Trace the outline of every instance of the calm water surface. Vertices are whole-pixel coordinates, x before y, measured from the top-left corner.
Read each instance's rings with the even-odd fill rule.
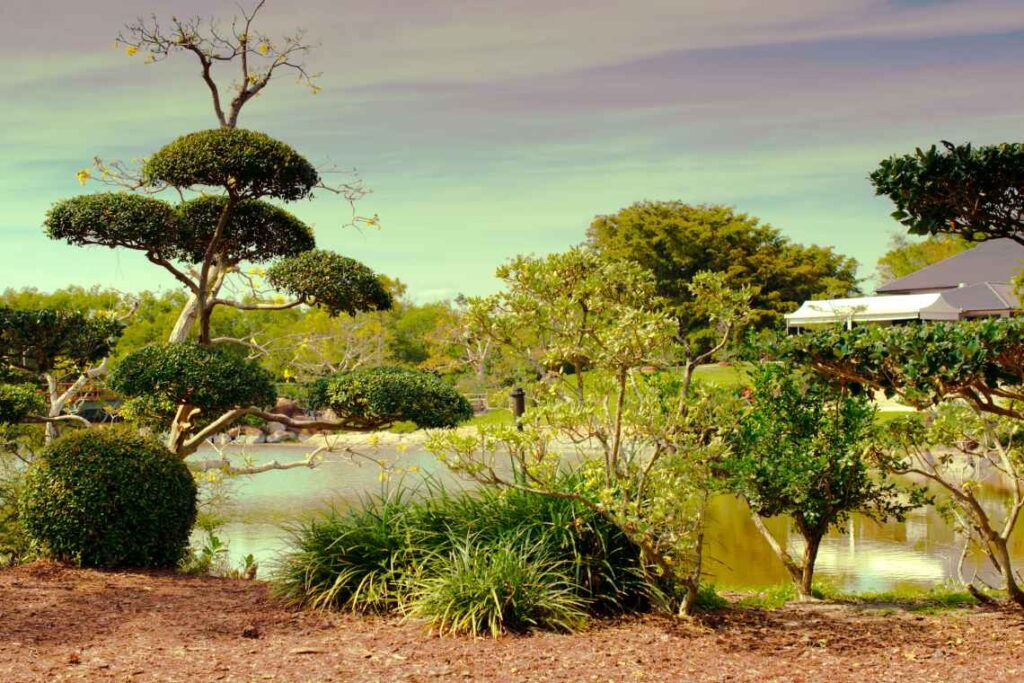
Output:
[[[273,471],[232,482],[232,501],[227,512],[229,522],[218,534],[229,543],[233,563],[251,552],[265,569],[287,544],[287,526],[333,507],[343,509],[358,502],[360,496],[381,491],[378,465],[354,461],[333,453],[316,468]],[[822,545],[817,564],[817,576],[850,591],[881,591],[903,586],[929,587],[955,576],[961,547],[949,524],[931,507],[912,512],[905,523],[880,524],[856,515],[845,529],[831,533]],[[721,586],[752,588],[788,581],[786,572],[754,527],[744,504],[723,495],[712,502],[708,539],[707,568],[710,580]],[[406,468],[414,465],[453,486],[465,486],[427,451],[413,447],[404,453],[374,451],[373,456]],[[255,464],[275,459],[285,462],[303,457],[302,448],[262,446],[247,451]],[[767,521],[777,538],[784,539],[792,553],[800,551],[799,537],[784,518]],[[968,578],[978,569],[981,575],[992,579],[992,573],[978,554],[971,554],[965,567]],[[1010,548],[1018,562],[1024,562],[1024,534],[1020,524]],[[997,509],[1000,493],[990,484],[985,490],[987,504]],[[411,484],[422,475],[407,475]]]

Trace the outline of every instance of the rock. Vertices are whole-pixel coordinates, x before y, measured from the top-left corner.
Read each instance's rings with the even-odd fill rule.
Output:
[[[244,627],[241,634],[243,638],[257,639],[261,637],[261,632],[256,625],[248,625]]]
[[[297,402],[291,399],[282,397],[278,397],[273,412],[285,415],[288,417],[293,418],[297,415],[301,415],[302,411]]]
[[[280,431],[275,431],[266,437],[265,442],[269,444],[276,443],[298,441],[298,436],[296,433],[282,430]]]
[[[264,424],[264,429],[268,434],[272,434],[276,432],[282,432],[287,430],[286,426],[279,422],[271,421]]]

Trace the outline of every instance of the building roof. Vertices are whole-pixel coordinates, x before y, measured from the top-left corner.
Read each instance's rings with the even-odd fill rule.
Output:
[[[894,295],[806,301],[798,310],[784,316],[788,326],[793,327],[816,324],[893,321],[898,320],[958,320],[961,316],[961,308],[947,301],[945,293],[925,293],[923,294]]]
[[[907,294],[954,289],[964,285],[974,285],[980,283],[1009,284],[1024,266],[1024,247],[1013,240],[1004,238],[985,241],[972,248],[914,272],[878,288],[877,294]]]
[[[978,314],[990,312],[1008,312],[1017,310],[1021,307],[1011,284],[983,282],[942,292],[943,298],[950,304],[958,308],[968,317],[973,314]]]

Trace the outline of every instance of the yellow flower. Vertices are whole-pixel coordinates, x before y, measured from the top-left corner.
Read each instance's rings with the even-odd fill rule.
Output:
[[[138,48],[134,46],[128,45],[130,46],[126,46],[125,51],[128,56],[133,56],[137,54],[138,50]]]
[[[91,179],[91,172],[87,169],[82,169],[77,172],[76,177],[81,185],[85,185],[87,181]]]
[[[271,46],[267,43],[261,43],[257,49],[260,54],[266,56],[270,51]]]
[[[290,370],[291,369],[285,368],[283,372],[283,376],[285,380],[287,380],[291,379],[292,375],[292,374]]]

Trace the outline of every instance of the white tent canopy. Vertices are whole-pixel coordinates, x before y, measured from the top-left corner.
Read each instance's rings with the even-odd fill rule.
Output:
[[[944,299],[942,293],[927,293],[923,294],[893,295],[810,301],[805,302],[798,310],[785,316],[788,327],[798,327],[818,324],[864,322],[876,322],[910,320],[959,320],[961,313],[960,308],[954,306]]]

